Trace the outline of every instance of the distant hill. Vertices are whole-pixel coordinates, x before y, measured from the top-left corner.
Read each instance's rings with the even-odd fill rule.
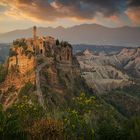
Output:
[[[74,54],[84,51],[86,49],[92,50],[93,52],[98,53],[102,53],[100,52],[104,53],[109,54],[114,54],[119,52],[124,48],[128,48],[130,47],[120,46],[106,45],[94,45],[80,44],[74,44],[73,46],[73,50]]]
[[[79,25],[67,28],[64,28],[60,26],[55,28],[49,27],[38,27],[38,35],[48,35],[52,36],[61,40],[66,40],[73,44],[86,44],[105,45],[109,45],[128,46],[132,47],[135,46],[140,46],[140,38],[139,40],[140,32],[140,27],[129,27],[127,26],[115,28],[110,28],[106,27],[96,24],[81,24],[83,25]],[[28,28],[30,29],[20,30],[16,30],[9,32],[1,34],[0,35],[0,42],[3,43],[11,42],[13,40],[17,38],[26,37],[31,37],[32,35],[32,28]]]

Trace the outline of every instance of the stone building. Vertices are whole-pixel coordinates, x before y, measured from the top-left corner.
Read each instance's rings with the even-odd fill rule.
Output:
[[[66,42],[63,42],[59,45],[61,46],[56,47],[55,53],[57,62],[61,63],[62,64],[72,64],[72,46]]]
[[[38,37],[37,34],[37,29],[35,25],[33,28],[33,47],[35,51],[36,56],[37,55],[41,55],[46,56],[47,54],[47,52],[53,54],[53,50],[54,48],[53,47],[55,46],[56,42],[54,38],[50,36],[46,36]]]
[[[16,65],[19,67],[20,71],[20,72],[24,73],[28,71],[30,69],[30,65],[34,66],[36,65],[34,56],[38,56],[37,55],[44,57],[54,57],[57,63],[60,67],[67,67],[67,68],[72,66],[73,55],[72,54],[72,47],[69,43],[65,42],[62,41],[62,42],[56,45],[56,41],[53,37],[49,36],[45,36],[39,37],[37,35],[37,29],[34,25],[33,30],[33,36],[34,37],[25,39],[25,38],[15,40],[14,42],[13,40],[12,51],[12,55],[9,59],[9,68]]]

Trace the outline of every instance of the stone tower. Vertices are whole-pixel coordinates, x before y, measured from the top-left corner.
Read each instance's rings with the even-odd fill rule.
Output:
[[[37,35],[37,27],[35,26],[33,26],[33,43],[35,54],[37,54],[37,44],[36,40],[37,38],[36,33]]]
[[[35,41],[36,39],[37,27],[35,25],[33,28],[33,37]]]

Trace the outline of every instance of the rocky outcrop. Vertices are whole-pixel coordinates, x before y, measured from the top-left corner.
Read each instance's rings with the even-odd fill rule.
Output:
[[[140,77],[140,48],[133,48],[127,49],[128,48],[124,49],[116,56],[118,60],[119,60],[122,65],[121,65],[124,70],[127,71],[127,72],[135,77]]]
[[[61,42],[57,41],[52,37],[46,36],[48,37],[38,37],[34,33],[34,38],[22,39],[18,39],[14,41],[10,49],[9,57],[8,59],[7,66],[8,72],[5,81],[2,83],[0,85],[1,94],[0,99],[5,106],[5,110],[7,108],[20,98],[18,98],[18,97],[22,89],[26,84],[26,83],[30,83],[35,86],[34,90],[31,92],[33,92],[33,96],[37,96],[38,98],[38,102],[45,110],[46,106],[46,99],[45,95],[46,93],[46,88],[44,93],[44,86],[48,88],[49,90],[50,96],[53,96],[53,94],[61,94],[61,95],[68,90],[69,85],[66,85],[66,81],[72,84],[73,86],[73,82],[71,82],[69,76],[65,75],[70,75],[75,78],[76,77],[81,75],[79,75],[80,73],[79,66],[72,53],[72,47],[69,43],[65,42]],[[62,97],[64,101],[66,97]],[[55,100],[52,97],[51,100]],[[62,73],[61,77],[60,73]],[[27,95],[28,97],[28,93],[26,93]],[[32,102],[32,98],[31,96],[31,100]]]

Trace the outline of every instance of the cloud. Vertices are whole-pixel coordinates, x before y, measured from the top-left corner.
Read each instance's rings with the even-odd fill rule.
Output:
[[[136,24],[140,24],[140,7],[136,7],[134,8],[129,8],[126,12],[127,16]]]
[[[140,1],[140,0],[1,0],[0,5],[5,5],[7,6],[7,10],[5,13],[6,15],[16,17],[19,15],[20,18],[28,18],[32,20],[53,21],[64,18],[68,18],[80,20],[95,20],[96,18],[99,14],[103,16],[105,18],[111,19],[115,17],[115,18],[116,20],[119,18],[116,18],[117,17],[123,13],[126,13],[131,20],[133,20],[137,21],[139,16],[138,11],[139,13]]]
[[[140,0],[126,0],[129,2],[127,3],[129,7],[140,7]]]
[[[126,14],[129,18],[129,20],[130,18],[132,22],[136,24],[140,24],[140,0],[128,0],[127,3],[127,8],[125,12]]]

